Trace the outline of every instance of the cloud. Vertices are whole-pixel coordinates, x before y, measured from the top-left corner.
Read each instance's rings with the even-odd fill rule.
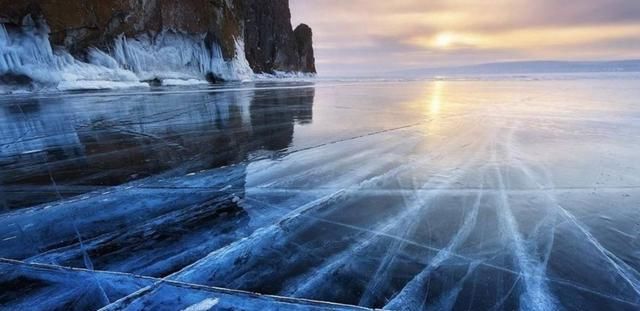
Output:
[[[500,0],[488,1],[466,0],[348,0],[290,0],[294,22],[305,22],[313,27],[320,72],[335,74],[352,71],[375,72],[400,69],[407,67],[424,65],[456,65],[507,60],[536,59],[632,58],[637,56],[637,44],[623,44],[640,40],[640,2],[636,0],[592,0],[570,1],[544,0]]]

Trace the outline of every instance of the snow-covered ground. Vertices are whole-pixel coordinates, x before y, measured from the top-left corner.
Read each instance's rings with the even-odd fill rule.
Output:
[[[368,80],[238,84],[214,88],[166,88],[125,92],[18,95],[0,97],[0,259],[0,289],[0,303],[8,308],[65,308],[118,310],[165,309],[175,310],[256,309],[356,309],[348,306],[313,302],[320,301],[365,307],[404,310],[637,310],[640,306],[640,169],[640,79],[621,75],[601,77],[593,76],[410,81]]]

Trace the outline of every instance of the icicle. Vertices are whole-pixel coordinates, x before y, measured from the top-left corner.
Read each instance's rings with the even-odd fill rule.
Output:
[[[55,85],[59,89],[95,88],[125,85],[136,86],[146,85],[139,81],[156,79],[165,80],[204,81],[206,76],[211,73],[225,80],[243,80],[253,77],[253,73],[245,57],[242,41],[236,42],[236,57],[230,61],[225,61],[220,45],[216,43],[206,46],[203,35],[190,35],[169,31],[165,31],[155,36],[141,36],[135,39],[121,36],[115,39],[112,49],[107,52],[92,48],[87,51],[87,62],[79,61],[66,51],[62,50],[54,51],[49,41],[49,28],[43,23],[38,23],[28,16],[23,20],[21,28],[10,32],[5,26],[0,24],[0,75],[10,74],[27,76],[37,83],[45,85]]]
[[[3,25],[5,24],[0,24],[0,48],[3,48],[9,45],[10,45],[10,38],[7,31],[5,26]]]

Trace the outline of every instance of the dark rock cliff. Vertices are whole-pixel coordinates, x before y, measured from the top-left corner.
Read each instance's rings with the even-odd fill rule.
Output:
[[[298,50],[299,67],[305,72],[309,72],[316,73],[315,63],[315,59],[312,41],[312,30],[309,26],[305,24],[300,24],[294,31],[296,42],[296,46]]]
[[[235,43],[237,39],[243,39],[245,44],[245,54],[254,72],[293,71],[314,72],[311,31],[307,27],[299,34],[292,30],[290,13],[288,0],[19,0],[0,0],[0,23],[17,26],[21,24],[24,17],[29,15],[36,20],[46,22],[51,30],[50,37],[52,45],[64,47],[75,56],[83,57],[89,47],[108,49],[117,37],[123,34],[131,39],[146,34],[156,34],[164,30],[168,30],[195,35],[203,35],[205,41],[218,43],[221,47],[224,58],[228,60],[234,58],[236,51]]]
[[[306,54],[302,54],[298,51],[307,52],[306,47],[312,45],[311,30],[309,29],[308,35],[298,38],[292,29],[290,12],[288,0],[244,0],[238,2],[242,4],[242,14],[244,21],[245,53],[252,68],[258,72],[268,72],[273,70],[290,71],[315,72],[314,64],[308,64]]]

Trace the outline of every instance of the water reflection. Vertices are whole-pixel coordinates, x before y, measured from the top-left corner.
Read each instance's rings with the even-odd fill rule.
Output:
[[[139,95],[116,97],[57,97],[45,99],[28,99],[5,103],[0,108],[0,172],[2,188],[2,208],[6,210],[29,206],[81,194],[101,187],[112,186],[160,174],[175,176],[241,162],[252,152],[261,150],[274,151],[285,149],[291,144],[295,124],[307,124],[311,122],[314,91],[313,87],[270,90],[246,90],[239,92],[219,92],[184,94]]]
[[[251,122],[253,133],[256,137],[262,137],[259,141],[262,145],[258,147],[268,150],[275,151],[286,149],[292,142],[294,131],[293,123],[304,124],[311,124],[313,115],[312,106],[315,90],[311,88],[307,89],[270,91],[257,91],[253,97],[250,108],[251,116]]]

